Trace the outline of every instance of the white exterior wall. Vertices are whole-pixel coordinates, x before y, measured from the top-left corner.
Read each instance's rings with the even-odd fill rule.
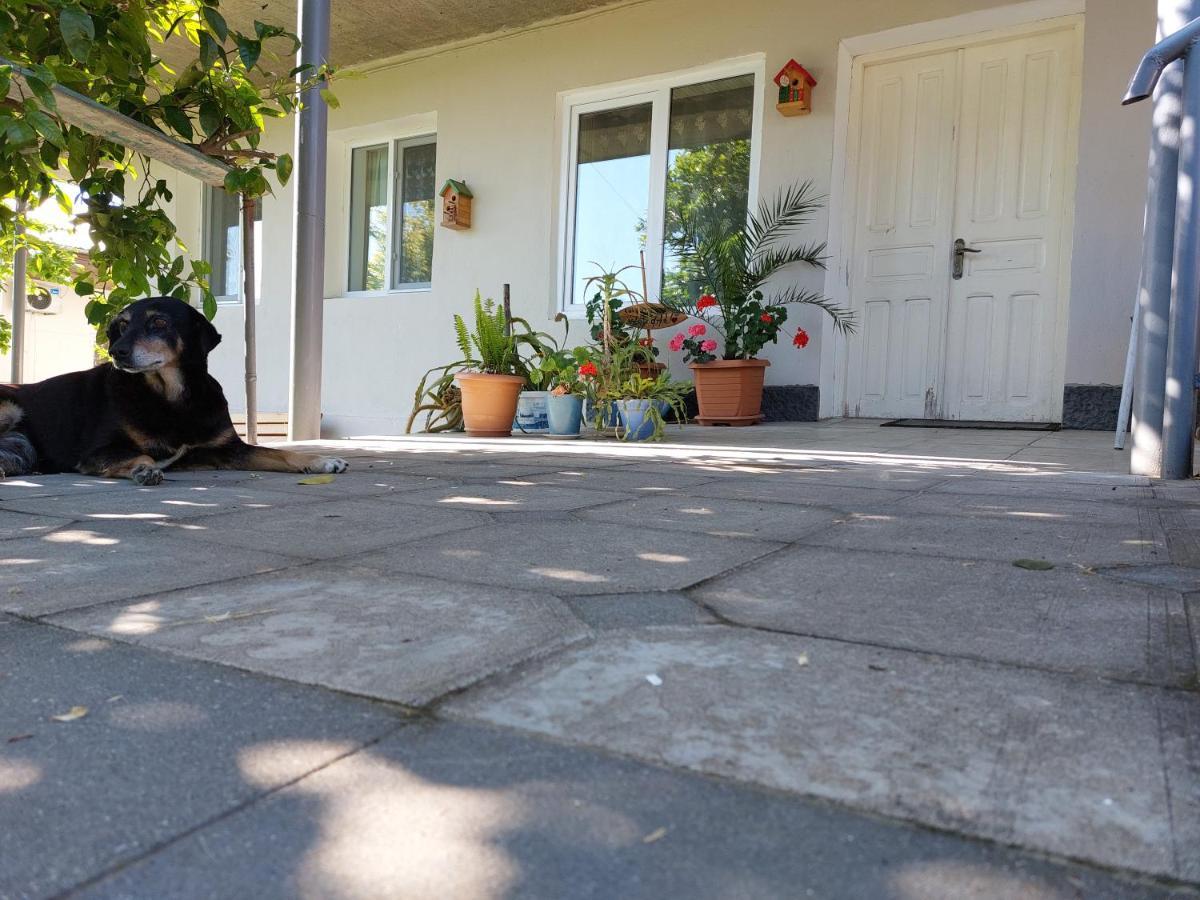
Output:
[[[404,427],[416,382],[425,368],[456,359],[450,315],[467,311],[476,288],[498,299],[503,282],[511,282],[514,312],[556,335],[558,213],[561,160],[561,93],[677,71],[760,54],[767,79],[792,56],[817,77],[812,116],[788,119],[775,112],[773,85],[761,84],[762,123],[758,188],[765,197],[790,183],[811,178],[823,194],[830,190],[839,41],[844,38],[1005,5],[987,0],[865,0],[843,3],[694,0],[656,0],[404,62],[337,85],[341,108],[331,111],[323,407],[326,434],[398,433]],[[1138,264],[1148,129],[1147,110],[1118,106],[1125,80],[1155,32],[1155,0],[1087,0],[1080,156],[1067,383],[1119,383]],[[438,185],[448,176],[468,182],[475,196],[471,231],[436,230],[432,290],[373,297],[344,297],[347,247],[348,141],[434,132],[438,139]],[[258,341],[259,399],[263,411],[285,411],[290,340],[291,190],[282,190],[264,203],[264,266]],[[787,345],[767,348],[769,384],[820,384],[822,313],[801,309],[792,318],[814,337],[804,352]],[[242,406],[242,308],[222,307],[216,323],[226,338],[211,359],[235,410]],[[182,235],[199,252],[199,185],[180,185],[175,202]],[[804,237],[825,238],[829,225],[823,214]],[[289,127],[275,136],[278,149],[289,148]],[[572,337],[582,338],[585,323],[575,322]],[[822,276],[812,272],[807,282],[820,289]]]

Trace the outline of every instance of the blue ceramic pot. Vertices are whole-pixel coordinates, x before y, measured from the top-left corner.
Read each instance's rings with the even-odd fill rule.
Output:
[[[654,434],[654,422],[650,415],[651,401],[643,398],[616,401],[622,428],[622,439],[630,441],[646,441]]]
[[[513,430],[519,433],[532,434],[545,434],[549,429],[547,399],[549,395],[547,391],[535,391],[523,390],[519,396],[517,410]]]
[[[550,394],[547,398],[548,424],[548,434],[553,437],[578,437],[581,429],[583,409],[583,398],[577,395],[558,395]]]
[[[608,406],[601,424],[601,429],[607,429],[616,428],[620,423],[619,417],[615,402],[609,401],[604,405]],[[594,425],[595,421],[596,408],[594,403],[589,400],[586,407],[586,418],[589,425]]]

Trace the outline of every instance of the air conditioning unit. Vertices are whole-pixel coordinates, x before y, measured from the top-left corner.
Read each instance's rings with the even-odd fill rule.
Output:
[[[27,303],[29,311],[36,314],[47,315],[59,314],[63,307],[63,301],[58,288],[39,288],[27,294]]]

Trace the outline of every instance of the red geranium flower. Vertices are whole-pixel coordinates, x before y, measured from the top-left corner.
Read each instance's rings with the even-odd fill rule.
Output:
[[[653,346],[653,338],[649,337],[643,337],[638,340],[638,344],[643,347],[647,347],[648,348]]]
[[[793,344],[798,348],[805,348],[809,342],[809,336],[805,330],[801,328],[798,328],[793,339]]]
[[[668,346],[671,351],[676,352],[680,351],[683,347],[685,342],[685,336],[681,333],[677,333],[669,342]]]
[[[706,334],[706,326],[702,323],[695,323],[688,328],[688,334],[693,337],[698,337]]]
[[[593,377],[599,374],[595,363],[590,361],[579,367],[578,373],[582,377]]]
[[[716,306],[718,302],[714,295],[709,294],[701,296],[697,302],[697,309],[704,309]]]
[[[773,317],[768,313],[764,313],[760,316],[760,320],[764,323],[770,323],[773,321]]]

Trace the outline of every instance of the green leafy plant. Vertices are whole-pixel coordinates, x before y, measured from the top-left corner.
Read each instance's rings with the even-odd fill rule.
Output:
[[[585,280],[585,293],[595,286],[595,292],[585,305],[585,314],[588,322],[591,340],[605,352],[617,347],[633,345],[639,348],[635,353],[635,359],[645,363],[652,363],[658,354],[658,349],[650,342],[638,339],[638,329],[624,323],[619,316],[621,309],[630,303],[645,302],[644,295],[631,288],[622,277],[625,272],[632,270],[641,271],[641,266],[630,265],[619,269],[606,269],[598,263],[592,262],[598,272]]]
[[[425,415],[422,432],[462,431],[461,392],[454,382],[458,372],[471,370],[495,374],[515,374],[524,378],[527,386],[537,387],[533,379],[541,380],[544,376],[532,374],[541,370],[542,362],[562,352],[552,336],[534,330],[528,321],[520,317],[506,317],[504,309],[491,299],[484,300],[477,289],[473,302],[474,330],[461,315],[454,314],[455,339],[462,359],[429,369],[419,381],[405,431],[410,434],[419,417]],[[555,319],[566,324],[566,317],[560,314]]]
[[[534,388],[547,390],[554,394],[561,395],[573,394],[581,396],[586,395],[586,367],[591,363],[593,367],[595,354],[590,347],[581,346],[567,350],[557,350],[538,360],[529,370],[529,381]]]
[[[485,301],[477,289],[474,300],[474,330],[470,329],[462,316],[454,314],[454,325],[457,343],[463,357],[470,367],[489,374],[517,374],[518,344],[512,333],[510,325],[503,308],[490,298]]]
[[[653,423],[653,431],[648,440],[659,441],[665,435],[666,418],[660,404],[666,407],[672,418],[681,425],[686,419],[686,399],[692,389],[691,383],[675,380],[665,371],[652,378],[644,377],[638,367],[639,347],[635,344],[614,348],[607,359],[594,360],[585,381],[587,397],[591,402],[593,425],[597,430],[604,430],[610,417],[613,404],[623,400],[650,400],[646,415]],[[618,427],[616,436],[623,440],[632,439],[630,433]]]
[[[54,87],[66,87],[233,168],[223,184],[228,191],[256,198],[271,192],[270,173],[282,185],[293,171],[290,155],[267,152],[259,146],[268,119],[285,117],[300,107],[302,90],[320,88],[328,103],[336,103],[327,86],[333,71],[330,67],[293,68],[298,39],[282,27],[257,20],[246,32],[229,26],[219,9],[219,0],[7,0],[0,8],[0,94],[0,117],[0,197],[14,202],[0,205],[0,235],[7,234],[36,207],[53,197],[71,217],[72,224],[87,224],[93,240],[87,271],[74,271],[75,292],[88,297],[87,318],[100,329],[127,303],[150,292],[185,298],[197,292],[208,317],[215,315],[217,303],[208,283],[209,266],[184,259],[187,252],[162,204],[172,198],[165,181],[151,176],[151,161],[131,153],[113,139],[69,124],[59,115]],[[64,170],[82,190],[76,207],[57,184]]]
[[[711,326],[723,339],[723,359],[753,359],[767,343],[775,343],[787,317],[788,305],[813,305],[830,314],[837,329],[848,333],[855,329],[853,314],[816,292],[794,284],[772,289],[767,284],[772,277],[789,266],[800,265],[824,269],[825,243],[790,244],[787,240],[795,230],[807,224],[822,204],[813,196],[810,182],[781,191],[771,202],[764,200],[744,224],[733,220],[724,208],[710,204],[681,209],[667,244],[694,281],[704,285],[708,291],[695,298],[689,295],[664,298],[674,308],[703,321],[704,331],[693,325],[686,337],[676,335],[671,349],[688,349],[690,359],[702,362],[715,357],[715,341],[699,341],[689,348],[687,338],[703,337]]]

